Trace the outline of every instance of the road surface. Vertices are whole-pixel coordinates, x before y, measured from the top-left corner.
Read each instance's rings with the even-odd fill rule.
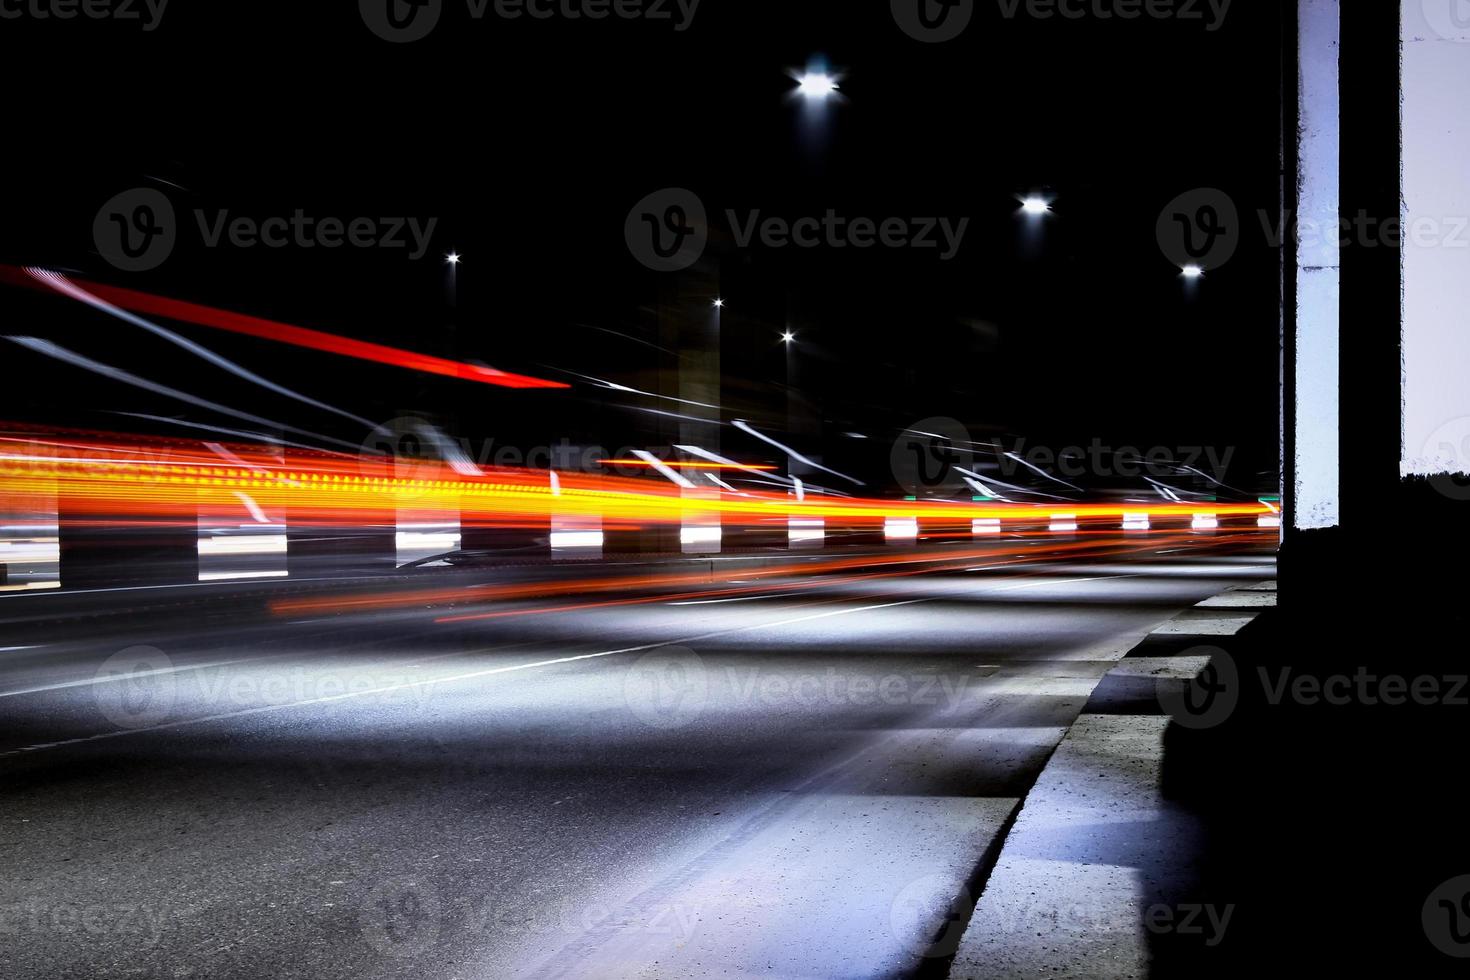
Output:
[[[0,752],[0,974],[11,980],[114,977],[182,978],[879,977],[911,974],[942,948],[951,899],[965,887],[1101,674],[1152,627],[1228,586],[1275,575],[1268,551],[1206,534],[1099,540],[1069,554],[1038,547],[1021,562],[979,559],[819,576],[785,574],[704,587],[665,586],[588,595],[416,603],[401,584],[350,606],[332,603],[363,591],[315,592],[298,605],[246,595],[93,620],[72,615],[80,600],[58,595],[0,601]]]

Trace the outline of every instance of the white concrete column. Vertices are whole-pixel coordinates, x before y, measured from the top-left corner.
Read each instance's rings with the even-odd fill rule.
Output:
[[[1295,431],[1293,518],[1297,529],[1332,528],[1339,523],[1339,393],[1340,267],[1338,232],[1340,217],[1340,27],[1339,0],[1299,0],[1299,76],[1298,179],[1295,362],[1295,401],[1291,422]]]

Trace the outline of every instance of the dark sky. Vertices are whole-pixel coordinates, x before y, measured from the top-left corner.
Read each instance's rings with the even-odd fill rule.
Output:
[[[900,31],[886,2],[703,0],[688,30],[650,21],[473,20],[452,0],[435,33],[416,44],[389,45],[366,30],[353,0],[236,3],[173,0],[155,31],[120,22],[0,22],[0,72],[11,98],[4,163],[8,204],[0,240],[2,261],[50,265],[109,282],[533,374],[557,365],[628,378],[651,363],[649,308],[665,283],[632,259],[623,241],[623,221],[638,198],[669,185],[693,189],[713,214],[717,235],[708,257],[732,306],[746,305],[725,336],[727,383],[783,401],[784,361],[776,336],[787,318],[801,328],[799,386],[832,432],[863,425],[881,434],[930,416],[954,416],[978,434],[1014,433],[1055,444],[1235,447],[1244,467],[1275,468],[1279,260],[1256,214],[1276,209],[1280,123],[1278,10],[1270,3],[1235,4],[1216,31],[1199,21],[1006,17],[998,0],[978,3],[967,31],[945,44],[920,44]],[[498,438],[560,396],[557,418],[600,410],[571,396],[507,395],[196,331],[189,334],[281,380],[375,418],[406,408],[440,410]],[[725,209],[794,218],[831,210],[849,218],[969,218],[959,254],[946,262],[932,251],[739,248],[720,234]],[[190,211],[237,214],[438,218],[431,251],[415,263],[400,250],[203,248]],[[183,387],[191,379],[252,406],[290,412],[249,387],[201,379],[200,369],[124,327],[53,304],[22,303],[7,289],[5,307],[78,350]],[[163,189],[185,217],[179,245],[162,268],[130,275],[107,266],[92,243],[92,217],[110,195],[138,186]],[[1154,226],[1168,201],[1201,186],[1225,190],[1240,211],[1240,250],[1190,294],[1159,247]],[[11,416],[104,423],[99,410],[179,411],[105,382],[77,387],[75,371],[8,349],[6,362],[26,365]],[[819,130],[789,98],[792,70],[817,59],[842,73],[842,95]],[[1038,239],[1025,237],[1016,196],[1040,188],[1056,201]],[[444,251],[463,252],[457,309],[444,302]]]

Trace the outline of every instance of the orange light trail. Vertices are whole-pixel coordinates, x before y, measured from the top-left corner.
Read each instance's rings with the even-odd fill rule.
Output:
[[[692,497],[667,483],[594,474],[559,473],[555,484],[546,470],[493,469],[478,477],[465,476],[438,462],[236,445],[226,447],[236,464],[204,446],[172,441],[0,437],[0,493],[16,495],[56,494],[67,499],[69,512],[78,516],[184,518],[200,507],[239,509],[238,493],[246,493],[263,508],[279,508],[325,522],[360,523],[401,508],[456,515],[466,522],[542,526],[553,517],[597,517],[608,527],[682,523],[687,516],[720,516],[726,523],[757,525],[795,519],[823,519],[830,530],[881,527],[885,519],[918,520],[923,532],[951,530],[980,517],[1032,524],[1047,522],[1058,507],[1032,504],[909,501],[809,497],[799,501],[783,493],[705,491]],[[1065,512],[1082,523],[1121,518],[1123,514],[1148,514],[1153,519],[1188,519],[1194,515],[1255,516],[1271,512],[1261,503],[1068,504]]]
[[[658,464],[672,469],[709,470],[775,471],[777,467],[773,465],[755,464],[708,463],[681,461],[662,461]],[[648,468],[654,468],[654,463],[638,459],[605,459],[597,461],[599,465],[611,465]]]

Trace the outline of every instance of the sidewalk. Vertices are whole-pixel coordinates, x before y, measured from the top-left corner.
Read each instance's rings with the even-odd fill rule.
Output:
[[[1237,587],[1205,601],[1153,631],[1106,675],[1026,798],[987,881],[948,974],[970,980],[1047,977],[1142,978],[1163,960],[1176,958],[1176,945],[1207,958],[1227,937],[1235,909],[1231,904],[1200,901],[1200,866],[1207,830],[1198,812],[1171,793],[1167,773],[1171,727],[1209,728],[1223,721],[1240,693],[1229,662],[1275,603],[1275,581]]]

